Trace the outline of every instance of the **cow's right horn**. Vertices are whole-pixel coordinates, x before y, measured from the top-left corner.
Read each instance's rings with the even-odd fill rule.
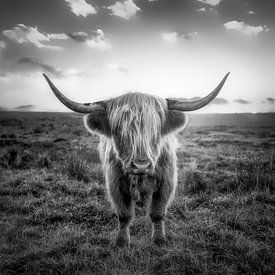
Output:
[[[104,103],[105,102],[86,103],[79,103],[71,100],[64,96],[55,86],[45,74],[43,74],[53,92],[58,99],[67,107],[73,111],[80,113],[90,113],[94,111],[101,110],[105,110]]]
[[[179,99],[171,99],[167,98],[166,100],[167,100],[168,109],[172,110],[185,111],[191,111],[199,109],[205,106],[211,102],[218,94],[222,88],[226,80],[230,73],[227,73],[219,84],[211,93],[204,97],[200,99],[192,101],[187,101]]]

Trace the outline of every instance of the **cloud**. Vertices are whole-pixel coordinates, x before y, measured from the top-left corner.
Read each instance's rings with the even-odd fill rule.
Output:
[[[0,78],[3,77],[4,77],[8,74],[5,72],[0,72]]]
[[[207,7],[203,7],[197,10],[197,11],[202,13],[211,12],[217,15],[218,15],[218,13],[216,9],[212,7],[207,6],[209,7],[205,8]]]
[[[267,99],[266,97],[267,102],[271,104],[274,104],[275,102],[275,98],[268,97]]]
[[[59,34],[49,34],[46,36],[50,39],[61,40],[66,40],[67,39],[67,35],[63,33]]]
[[[198,35],[198,33],[196,32],[192,32],[194,33],[181,33],[179,36],[187,40],[188,40],[192,39]]]
[[[54,66],[43,63],[42,62],[31,57],[24,57],[18,60],[19,65],[20,64],[29,64],[37,68],[41,68],[44,72],[47,72],[51,74],[56,77],[62,77],[64,74],[61,69],[54,67]]]
[[[110,43],[108,38],[106,37],[104,33],[101,29],[97,29],[96,34],[96,36],[87,40],[86,41],[86,42],[90,47],[98,50],[102,50],[102,51],[111,49],[112,47],[111,43]]]
[[[123,1],[118,1],[113,5],[109,6],[108,9],[111,10],[111,14],[125,19],[129,19],[134,16],[135,16],[138,11],[140,11],[140,8],[132,1],[134,0],[127,0]]]
[[[97,14],[97,12],[95,8],[90,4],[89,4],[84,0],[65,0],[68,4],[69,5],[71,10],[75,15],[80,16],[86,17],[91,14]]]
[[[1,81],[5,81],[7,77],[8,73],[6,72],[0,72],[0,79]]]
[[[229,101],[223,98],[215,98],[211,103],[211,104],[224,105],[229,103]]]
[[[1,82],[10,83],[14,83],[18,81],[19,83],[23,83],[25,78],[25,75],[19,72],[3,72],[5,73],[0,73],[0,80]]]
[[[242,33],[248,36],[255,36],[261,32],[265,31],[266,33],[269,29],[268,30],[267,26],[251,26],[243,22],[233,21],[231,21],[224,24],[225,28],[229,30],[234,30]]]
[[[28,64],[32,66],[34,68],[39,69],[43,72],[49,73],[53,76],[57,78],[66,77],[82,76],[86,74],[78,71],[79,70],[73,69],[69,69],[63,70],[59,68],[42,62],[32,57],[22,57],[24,58],[20,58],[18,61],[19,64]]]
[[[0,40],[0,57],[2,52],[6,47],[6,43],[5,42]]]
[[[87,41],[89,37],[87,33],[83,32],[75,32],[73,33],[69,33],[67,34],[68,36],[69,37],[77,42],[85,42]]]
[[[6,43],[5,42],[0,40],[0,52],[1,50],[6,48]]]
[[[220,0],[196,0],[205,4],[207,4],[212,6],[216,6],[220,4],[219,3],[222,1]]]
[[[262,26],[264,27],[264,31],[267,32],[270,30],[267,26],[267,25]]]
[[[233,101],[239,104],[243,104],[244,105],[249,104],[252,102],[242,99],[236,99]]]
[[[80,32],[68,33],[67,36],[73,40],[80,43],[85,43],[92,48],[99,50],[108,50],[112,48],[112,46],[109,40],[101,29],[97,29],[93,34],[88,34],[85,32]]]
[[[196,32],[191,33],[187,33],[181,32],[183,33],[177,32],[162,32],[161,35],[164,41],[165,41],[172,44],[173,43],[175,43],[181,38],[188,40],[192,39],[193,38],[199,34]]]
[[[206,12],[207,11],[205,7],[203,7],[197,10],[200,12]]]
[[[176,32],[165,32],[161,34],[163,39],[164,40],[169,43],[173,43],[177,42],[178,38],[178,33]]]
[[[3,35],[4,35],[12,40],[13,40],[20,44],[26,43],[30,43],[34,45],[39,48],[44,48],[58,50],[62,49],[62,48],[58,46],[46,45],[42,42],[48,42],[53,39],[67,39],[67,36],[64,34],[44,34],[38,31],[37,27],[30,27],[26,26],[23,24],[17,24],[13,29],[5,30],[3,31]]]
[[[128,67],[127,69],[125,66],[119,64],[113,63],[110,64],[108,64],[107,67],[114,70],[118,71],[122,73],[129,73]]]

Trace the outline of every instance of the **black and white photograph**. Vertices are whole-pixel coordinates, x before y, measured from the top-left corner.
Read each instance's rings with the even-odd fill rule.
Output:
[[[0,0],[0,274],[108,274],[113,275],[148,274],[275,275],[275,0]]]

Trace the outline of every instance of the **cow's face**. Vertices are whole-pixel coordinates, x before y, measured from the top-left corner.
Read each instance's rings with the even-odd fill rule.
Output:
[[[92,113],[86,116],[84,121],[86,126],[90,131],[94,131],[109,137],[112,141],[113,147],[117,157],[121,162],[125,172],[135,174],[154,174],[155,167],[163,145],[163,138],[168,134],[183,127],[186,121],[184,114],[177,111],[168,111],[166,101],[152,96],[138,93],[124,95],[109,102],[105,112]]]
[[[110,125],[112,130],[112,140],[117,156],[121,161],[126,172],[131,173],[153,173],[161,148],[161,128],[165,119],[164,104],[161,100],[156,100],[156,98],[142,94],[128,94],[113,101],[108,112]]]

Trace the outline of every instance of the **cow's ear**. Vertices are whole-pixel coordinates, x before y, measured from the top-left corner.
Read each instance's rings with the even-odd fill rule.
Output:
[[[110,137],[111,135],[111,129],[108,120],[107,112],[99,110],[101,111],[94,111],[84,116],[84,124],[88,131],[92,133],[96,133]]]
[[[164,124],[162,128],[162,135],[166,135],[173,132],[177,132],[183,130],[186,125],[188,121],[188,119],[187,115],[179,111],[172,110],[168,110],[165,123]]]

